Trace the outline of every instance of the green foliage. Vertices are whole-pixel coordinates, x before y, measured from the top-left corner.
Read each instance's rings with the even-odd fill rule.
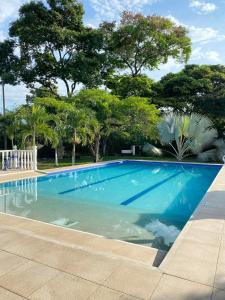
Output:
[[[36,88],[31,89],[29,95],[26,95],[26,102],[31,104],[32,103],[33,103],[35,98],[59,98],[58,90],[56,85],[53,84],[47,88],[43,86]]]
[[[17,111],[6,111],[5,116],[0,116],[0,132],[2,136],[2,133],[5,133],[10,141],[11,141],[11,147],[13,148],[15,142],[19,142],[19,135],[20,125],[19,123]]]
[[[123,133],[127,135],[132,142],[133,143],[138,145],[143,144],[144,141],[149,140],[153,141],[157,139],[157,135],[156,126],[159,119],[159,112],[154,104],[149,104],[147,98],[137,97],[130,97],[121,101],[120,106],[120,110],[122,122],[123,126],[120,129]]]
[[[159,134],[162,145],[168,145],[172,148],[173,152],[169,152],[179,161],[181,161],[186,157],[192,154],[196,155],[202,152],[205,148],[213,143],[217,137],[217,130],[213,128],[213,124],[209,118],[193,113],[190,115],[170,113],[170,114],[164,116],[162,120],[158,125]]]
[[[206,101],[210,106],[210,99],[217,99],[219,100],[225,97],[225,67],[221,65],[209,65],[211,66],[203,65],[187,65],[181,72],[174,74],[170,73],[163,77],[155,86],[155,88],[160,98],[164,100],[164,106],[171,106],[176,110],[191,111],[195,111],[197,110],[202,113],[206,113],[210,111],[207,105],[204,107]]]
[[[160,64],[167,62],[170,57],[186,63],[191,53],[191,42],[184,27],[175,24],[167,18],[154,15],[146,17],[140,14],[134,14],[130,12],[124,12],[121,19],[120,24],[104,22],[101,27],[105,37],[107,47],[113,62],[119,69],[129,69],[132,76],[136,76],[140,74],[143,69],[155,70]]]
[[[112,94],[117,95],[123,99],[131,96],[144,97],[151,97],[153,93],[152,91],[152,87],[153,81],[145,75],[139,75],[134,77],[130,75],[121,75],[116,76],[114,75],[109,78],[106,83],[107,87],[111,90]]]
[[[30,106],[22,106],[18,111],[18,118],[20,119],[21,123],[21,128],[23,139],[23,143],[29,142],[30,138],[32,142],[33,147],[34,146],[36,145],[36,140],[37,136],[40,137],[44,138],[45,142],[53,140],[55,136],[54,132],[49,125],[48,122],[53,120],[54,118],[52,115],[48,114],[45,108],[39,105],[32,104],[34,105]]]
[[[108,93],[102,90],[92,89],[88,90],[82,90],[74,99],[75,105],[84,109],[85,108],[93,111],[93,114],[88,125],[86,129],[87,135],[87,142],[90,147],[92,153],[95,158],[95,162],[99,160],[100,152],[100,143],[102,139],[107,139],[112,132],[118,125],[118,111],[119,99],[115,96]]]
[[[8,84],[15,85],[17,81],[17,73],[16,75],[18,59],[17,57],[14,53],[14,49],[15,45],[13,40],[5,40],[4,42],[0,42],[0,74],[1,80],[4,84]]]
[[[103,42],[103,38],[102,33],[98,30],[84,27],[83,22],[83,7],[77,0],[46,0],[47,4],[43,1],[32,1],[21,6],[19,13],[19,18],[11,24],[10,30],[10,34],[16,41],[20,49],[21,54],[20,65],[20,76],[27,85],[32,87],[34,83],[38,83],[45,87],[49,88],[60,79],[65,85],[68,97],[73,95],[77,84],[81,83],[87,86],[95,86],[101,83],[102,79],[107,72],[106,55],[102,50]]]

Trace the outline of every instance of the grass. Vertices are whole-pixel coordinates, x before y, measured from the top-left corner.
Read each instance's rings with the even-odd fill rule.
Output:
[[[101,161],[109,161],[123,159],[135,159],[164,161],[162,160],[170,161],[176,161],[175,158],[171,157],[164,157],[166,156],[160,157],[156,157],[136,156],[127,156],[115,155],[113,156],[106,156],[101,159]],[[39,159],[38,162],[38,169],[40,170],[56,168],[54,161],[54,159]],[[90,156],[81,156],[81,158],[80,159],[76,161],[75,165],[87,164],[93,162],[93,158]],[[71,158],[64,158],[63,160],[59,160],[59,166],[57,167],[64,167],[71,166]],[[186,162],[192,162],[195,160],[192,158],[188,158],[190,159],[185,159]]]

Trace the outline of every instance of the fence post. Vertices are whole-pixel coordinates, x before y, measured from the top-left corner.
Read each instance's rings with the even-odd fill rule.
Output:
[[[37,146],[34,146],[33,149],[33,170],[36,171],[37,171]]]

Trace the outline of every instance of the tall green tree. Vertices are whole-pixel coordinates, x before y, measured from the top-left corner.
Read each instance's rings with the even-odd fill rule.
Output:
[[[62,99],[58,98],[59,99],[48,97],[44,97],[45,95],[49,97],[49,93],[44,89],[44,91],[39,89],[34,93],[40,97],[36,97],[32,98],[32,102],[37,105],[44,107],[47,113],[51,115],[52,116],[49,125],[53,131],[54,133],[51,138],[51,144],[55,152],[55,165],[58,166],[59,164],[59,150],[63,148],[63,144],[67,137],[68,126],[67,122],[68,116],[68,111],[70,110],[71,106],[71,105]],[[51,93],[50,96],[54,96]]]
[[[150,140],[154,142],[157,138],[157,124],[159,120],[159,110],[153,104],[149,104],[148,98],[137,97],[129,97],[121,101],[120,106],[120,111],[122,123],[122,127],[118,130],[127,136],[133,145],[143,145],[143,143]]]
[[[89,109],[85,108],[78,108],[74,106],[73,106],[68,109],[67,126],[70,140],[72,143],[72,165],[74,165],[76,160],[76,145],[81,144],[85,145],[87,142],[87,128],[88,128],[92,112]]]
[[[54,118],[52,115],[48,114],[45,108],[39,105],[35,104],[31,105],[33,106],[23,106],[20,108],[18,112],[18,116],[21,122],[21,129],[23,138],[23,142],[24,144],[28,142],[29,143],[33,146],[36,146],[37,141],[37,137],[44,139],[46,143],[47,142],[53,140],[55,135],[48,122],[53,120]]]
[[[121,20],[119,24],[105,22],[101,25],[101,29],[104,33],[106,46],[111,55],[111,58],[114,64],[120,69],[124,70],[128,69],[132,76],[136,76],[141,74],[143,70],[154,70],[161,64],[166,63],[170,57],[171,58],[184,62],[188,61],[191,51],[191,41],[187,34],[187,31],[184,27],[174,24],[170,19],[154,15],[152,16],[145,16],[141,14],[136,14],[129,12],[124,12]]]
[[[225,66],[221,65],[187,65],[181,72],[174,74],[170,73],[165,76],[157,83],[153,87],[154,90],[157,96],[153,98],[158,106],[166,108],[171,108],[175,111],[180,112],[197,112],[206,115],[213,120],[220,132],[224,132],[225,120]]]
[[[32,1],[21,6],[19,13],[19,18],[10,25],[10,34],[15,40],[20,50],[20,77],[27,85],[32,87],[36,82],[45,87],[50,88],[60,80],[64,83],[68,96],[73,95],[77,84],[81,83],[87,86],[95,86],[101,83],[102,76],[107,73],[106,54],[102,51],[103,41],[103,35],[99,30],[85,27],[83,23],[83,7],[77,0],[49,0],[45,1]]]
[[[110,135],[115,128],[117,128],[119,122],[118,117],[118,113],[119,99],[115,96],[108,93],[106,91],[94,89],[88,90],[82,90],[75,98],[76,103],[79,107],[88,109],[94,112],[92,116],[86,129],[86,131],[88,134],[88,143],[96,162],[100,159],[100,148],[101,144],[105,145]]]
[[[161,78],[159,82],[155,84],[154,89],[158,94],[158,98],[165,102],[160,103],[165,106],[170,106],[177,110],[190,111],[195,111],[197,109],[203,113],[207,112],[202,110],[204,104],[203,102],[209,98],[216,98],[218,99],[224,97],[225,93],[225,67],[221,65],[186,65],[184,69],[178,73],[170,73]]]

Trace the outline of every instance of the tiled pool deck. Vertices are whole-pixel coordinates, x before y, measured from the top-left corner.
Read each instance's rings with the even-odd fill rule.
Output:
[[[209,300],[225,300],[225,165],[218,175],[207,193],[174,244],[161,263],[164,253],[151,248],[108,239],[98,236],[19,217],[0,213],[0,299],[52,299],[81,300],[86,299],[95,300],[133,300],[137,299],[156,300]],[[39,176],[42,174],[31,172],[26,174],[10,174],[0,177],[0,182],[21,177]]]

